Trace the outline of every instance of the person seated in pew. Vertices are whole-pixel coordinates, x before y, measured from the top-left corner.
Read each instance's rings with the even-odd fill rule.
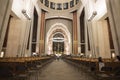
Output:
[[[105,63],[103,62],[102,57],[99,57],[98,60],[99,70],[100,72],[102,68],[105,67]]]
[[[120,61],[120,56],[116,56],[115,60],[113,61]]]

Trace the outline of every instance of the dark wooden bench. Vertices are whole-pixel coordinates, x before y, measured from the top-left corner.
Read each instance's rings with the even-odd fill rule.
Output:
[[[116,78],[120,77],[120,62],[114,62],[114,60],[112,59],[106,59],[108,58],[103,59],[103,61],[105,65],[101,70],[100,72],[99,70],[99,66],[98,59],[96,58],[88,58],[90,59],[86,58],[79,58],[71,57],[73,58],[69,57],[64,58],[69,61],[74,65],[74,64],[78,66],[82,66],[86,69],[89,70],[89,68],[91,72],[89,73],[94,73],[92,74],[98,76],[96,77],[106,78],[104,77],[112,79],[113,77],[113,80]]]
[[[20,58],[16,57],[11,57],[7,58],[0,58],[0,77],[18,77],[20,74],[22,76],[28,74],[28,71],[32,69],[36,69],[41,65],[47,63],[50,59],[51,61],[51,57],[18,57]]]

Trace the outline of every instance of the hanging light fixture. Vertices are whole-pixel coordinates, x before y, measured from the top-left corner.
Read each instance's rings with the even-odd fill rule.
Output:
[[[26,12],[25,8],[24,10],[23,8],[22,12],[25,17],[29,20],[31,20],[27,13]]]
[[[88,18],[88,21],[90,21],[97,15],[97,11],[93,11],[92,15]]]

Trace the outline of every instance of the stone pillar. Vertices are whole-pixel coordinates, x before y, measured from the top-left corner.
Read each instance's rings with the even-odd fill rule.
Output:
[[[1,6],[0,15],[0,51],[1,53],[3,43],[4,41],[6,31],[7,27],[10,14],[13,0],[3,0],[5,1],[1,0],[0,1],[0,8]]]
[[[109,20],[110,20],[111,30],[113,38],[113,39],[115,50],[116,55],[120,54],[120,8],[119,10],[120,6],[120,0],[106,0],[108,12]]]
[[[42,24],[40,23],[41,21],[41,15],[38,17],[38,25],[37,30],[38,28],[37,33],[37,39],[36,48],[36,52],[39,53],[40,40],[40,27],[38,27]],[[41,14],[41,12],[39,13]]]
[[[98,30],[97,29],[98,33],[98,40],[97,38],[98,42],[97,40],[98,44],[98,52],[99,56],[103,57],[104,58],[111,58],[110,48],[109,35],[107,21],[105,20],[101,21],[97,21],[96,25],[97,23],[97,26],[96,26]]]
[[[6,53],[5,57],[17,57],[15,56],[24,57],[25,55],[29,55],[26,53],[27,41],[29,40],[27,40],[29,36],[28,33],[30,32],[27,30],[30,30],[30,27],[28,21],[24,20],[23,20],[12,18],[10,22],[9,32],[8,35],[8,40],[7,44]]]
[[[77,12],[75,12],[77,11],[73,12],[73,53],[76,54],[78,53],[78,40],[77,27]]]
[[[41,20],[40,33],[40,47],[39,51],[40,49],[40,54],[45,52],[45,45],[44,47],[45,43],[44,40],[45,42],[44,38],[45,40],[45,11],[42,11],[41,14]]]
[[[80,15],[77,11],[77,22],[78,20],[77,24],[77,28],[78,40],[78,53],[80,54],[81,53],[81,49],[80,40]]]
[[[88,33],[89,37],[90,45],[91,51],[90,49],[91,53],[89,53],[93,56],[91,57],[96,57],[95,51],[95,47],[94,43],[95,45],[94,40],[92,27],[92,22],[87,22]]]
[[[29,51],[28,50],[30,49],[27,49],[28,41],[29,41],[28,38],[29,40],[29,35],[31,27],[31,20],[27,20],[23,21],[24,25],[25,24],[24,29],[25,31],[21,33],[25,33],[24,34],[22,41],[23,40],[22,46],[20,47],[22,47],[21,52],[22,54],[23,52],[23,57],[27,57],[31,55]],[[19,51],[18,53],[20,53]],[[25,22],[25,23],[24,23],[24,22]]]

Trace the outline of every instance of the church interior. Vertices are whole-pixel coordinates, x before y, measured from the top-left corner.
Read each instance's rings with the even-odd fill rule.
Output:
[[[120,80],[120,22],[120,0],[0,0],[0,8],[1,6],[0,15],[0,80],[57,80],[114,80]]]

